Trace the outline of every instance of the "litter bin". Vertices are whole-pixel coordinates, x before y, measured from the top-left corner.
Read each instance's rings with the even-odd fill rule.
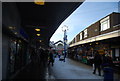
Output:
[[[113,81],[113,69],[110,67],[106,67],[103,69],[104,73],[104,81]]]

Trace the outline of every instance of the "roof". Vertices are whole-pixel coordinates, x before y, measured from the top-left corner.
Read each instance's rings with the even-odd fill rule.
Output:
[[[20,3],[16,3],[21,17],[21,21],[22,21],[21,23],[22,27],[26,30],[28,34],[31,38],[32,39],[36,39],[41,40],[45,43],[43,44],[48,44],[51,37],[54,33],[56,30],[65,19],[79,6],[82,2],[55,2],[46,2],[45,5],[37,5],[32,2],[18,2]],[[40,32],[36,32],[34,29],[36,28],[40,28],[41,30]],[[42,35],[39,37],[37,37],[36,34],[39,33]]]

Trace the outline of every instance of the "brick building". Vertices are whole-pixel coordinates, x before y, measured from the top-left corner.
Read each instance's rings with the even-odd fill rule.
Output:
[[[86,28],[74,37],[74,39],[69,43],[70,45],[69,50],[73,50],[74,52],[73,56],[72,57],[77,56],[77,60],[79,55],[81,60],[85,57],[87,61],[87,58],[94,56],[93,55],[94,50],[98,50],[100,54],[108,54],[112,57],[113,61],[117,62],[120,61],[120,13],[118,13],[114,12],[110,14],[103,18]],[[120,63],[117,63],[116,66],[120,65]],[[86,61],[85,63],[87,63]]]

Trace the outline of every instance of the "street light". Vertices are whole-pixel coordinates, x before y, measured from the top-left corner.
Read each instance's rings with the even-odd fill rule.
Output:
[[[44,5],[45,4],[45,0],[34,0],[34,3],[38,5]]]
[[[68,30],[68,26],[64,25],[62,28],[62,30],[63,32],[67,30]]]
[[[64,25],[62,28],[62,30],[64,33],[63,42],[64,40],[64,63],[65,61],[65,60],[67,52],[67,34],[66,33],[68,29],[68,26]]]

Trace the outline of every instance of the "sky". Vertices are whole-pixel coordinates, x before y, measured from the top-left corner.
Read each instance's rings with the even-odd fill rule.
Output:
[[[62,30],[62,27],[64,27],[64,25],[68,26],[67,36],[68,42],[68,43],[73,40],[76,35],[92,24],[96,22],[102,18],[108,15],[113,12],[118,12],[118,2],[83,2],[68,18],[64,21],[63,22],[58,28],[51,38],[50,41],[52,41],[56,42],[60,40],[64,41],[63,40],[63,38],[64,34]]]

